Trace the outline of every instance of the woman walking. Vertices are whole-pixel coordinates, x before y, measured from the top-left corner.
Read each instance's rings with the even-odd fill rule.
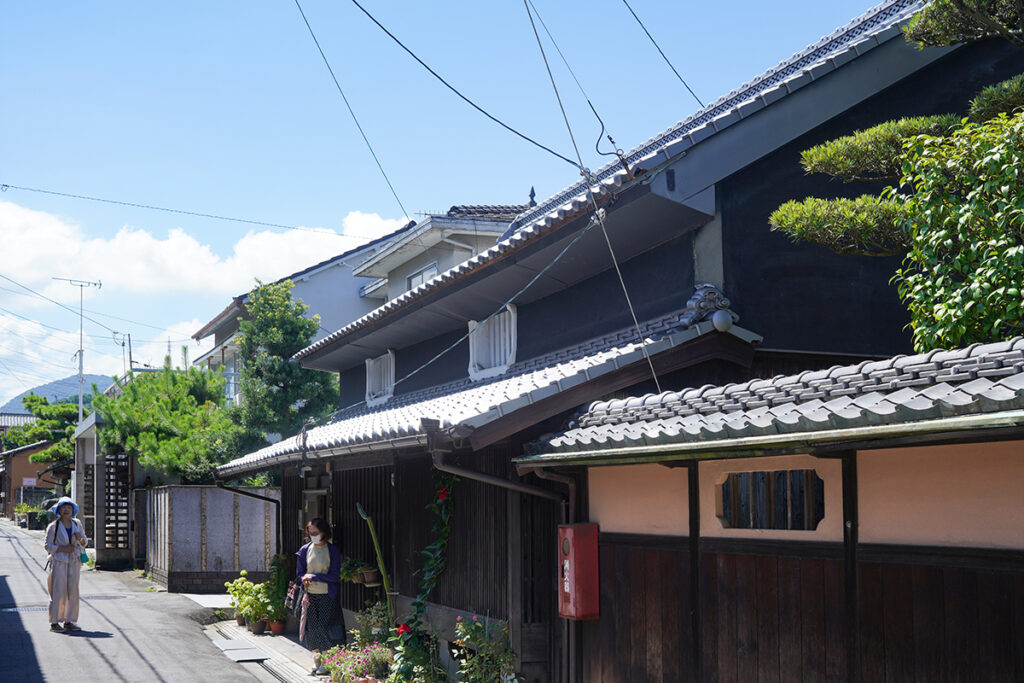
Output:
[[[65,496],[59,499],[51,510],[58,518],[47,527],[45,547],[51,558],[50,592],[51,598],[49,606],[50,630],[69,632],[81,629],[75,623],[78,619],[79,601],[80,553],[87,543],[87,539],[80,521],[76,519],[78,507],[70,498]]]
[[[306,591],[307,598],[303,604],[306,646],[314,653],[314,675],[327,675],[328,671],[322,661],[321,654],[332,646],[329,634],[330,622],[339,593],[341,554],[337,547],[329,542],[332,536],[330,524],[321,518],[314,518],[307,523],[306,532],[310,540],[297,553],[297,575]]]

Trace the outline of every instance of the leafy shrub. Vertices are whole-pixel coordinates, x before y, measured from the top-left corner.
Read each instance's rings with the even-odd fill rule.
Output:
[[[902,226],[905,219],[905,209],[900,203],[870,195],[863,195],[854,199],[832,199],[808,198],[801,201],[789,201],[774,211],[769,219],[772,229],[787,233],[793,240],[805,240],[820,244],[838,253],[879,256],[905,253],[908,247],[908,239]]]
[[[861,180],[895,180],[900,174],[899,160],[904,141],[909,138],[924,134],[936,136],[946,135],[959,125],[960,119],[957,115],[947,114],[897,119],[885,122],[864,130],[858,130],[850,135],[834,139],[807,149],[801,153],[802,164],[807,173],[823,173],[840,178],[847,182]]]
[[[459,680],[474,683],[503,683],[513,677],[516,653],[510,648],[507,624],[488,620],[480,620],[475,616],[471,619],[457,618],[456,630],[458,637],[455,643],[458,649],[453,653],[456,660],[459,664]]]
[[[1024,106],[1024,74],[1018,74],[1017,76],[985,88],[971,101],[969,115],[971,121],[982,122],[995,118],[999,113],[1010,113]]]
[[[339,682],[351,680],[358,677],[369,676],[382,680],[386,679],[389,675],[394,658],[393,652],[388,647],[377,642],[373,642],[360,646],[355,646],[344,648],[336,646],[327,651],[323,658],[324,665],[330,673],[332,682]]]

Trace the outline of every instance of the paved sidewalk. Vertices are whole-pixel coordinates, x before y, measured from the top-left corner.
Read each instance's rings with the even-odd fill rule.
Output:
[[[271,635],[269,631],[262,635],[254,635],[243,626],[238,626],[234,620],[215,623],[204,628],[206,635],[214,641],[223,640],[242,641],[262,651],[268,658],[260,663],[265,669],[281,681],[292,683],[311,683],[315,681],[327,681],[327,677],[318,677],[310,674],[313,664],[313,654],[299,643],[297,634]]]

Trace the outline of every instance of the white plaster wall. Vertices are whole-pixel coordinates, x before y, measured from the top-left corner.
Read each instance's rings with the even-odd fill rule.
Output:
[[[698,465],[700,497],[700,529],[702,537],[822,541],[842,541],[842,465],[839,460],[817,458],[806,455],[702,461]],[[717,514],[716,503],[716,488],[726,480],[728,474],[737,472],[791,470],[794,469],[813,469],[823,481],[825,498],[824,517],[815,530],[737,529],[725,528]]]
[[[589,520],[599,524],[602,532],[689,536],[688,491],[688,477],[686,468],[670,468],[655,464],[622,466],[593,467],[588,470]]]
[[[314,334],[315,341],[359,318],[377,307],[380,302],[372,299],[365,299],[359,296],[359,288],[372,281],[366,278],[352,276],[352,270],[344,261],[314,273],[307,279],[295,279],[292,294],[294,300],[300,300],[309,307],[307,317],[317,314],[321,316],[320,325],[321,329]]]
[[[867,451],[858,453],[859,537],[861,543],[882,543],[1024,549],[1024,441]]]

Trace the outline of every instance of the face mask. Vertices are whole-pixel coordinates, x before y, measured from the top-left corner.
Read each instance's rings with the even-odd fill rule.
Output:
[[[310,540],[314,543],[318,543],[321,541],[322,537],[321,535],[315,535],[311,534],[310,536]]]

